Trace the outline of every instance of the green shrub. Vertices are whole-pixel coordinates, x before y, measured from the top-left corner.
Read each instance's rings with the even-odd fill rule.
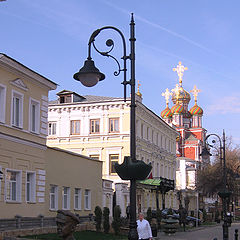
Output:
[[[207,213],[205,209],[203,209],[203,221],[206,222],[207,220]]]
[[[98,206],[96,206],[94,211],[95,215],[96,229],[97,232],[100,232],[101,230],[102,216],[102,211],[100,207]]]
[[[151,224],[152,218],[152,211],[150,206],[147,210],[147,215],[146,219],[149,223],[150,224]]]
[[[113,219],[112,226],[114,230],[114,233],[117,235],[119,235],[120,231],[121,223],[121,210],[119,205],[116,205],[114,208]]]
[[[110,212],[109,208],[105,207],[104,206],[103,213],[103,223],[104,233],[108,233],[110,228],[109,220],[109,216]]]

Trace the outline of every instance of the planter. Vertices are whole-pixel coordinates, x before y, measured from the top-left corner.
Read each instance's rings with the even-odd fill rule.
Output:
[[[179,221],[175,219],[171,218],[173,217],[168,217],[168,218],[161,221],[164,223],[163,228],[163,232],[166,232],[164,233],[171,235],[169,234],[174,234],[177,230],[178,229],[178,225]]]

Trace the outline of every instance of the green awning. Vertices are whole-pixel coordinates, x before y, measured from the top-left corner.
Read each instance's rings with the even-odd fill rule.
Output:
[[[160,186],[160,182],[163,180],[160,179],[148,179],[144,180],[138,181],[138,183],[146,185],[156,186]]]

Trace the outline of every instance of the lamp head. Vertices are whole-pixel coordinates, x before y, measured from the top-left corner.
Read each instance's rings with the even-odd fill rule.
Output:
[[[205,146],[202,150],[201,154],[199,155],[202,156],[203,159],[207,159],[211,156],[213,155],[208,151],[208,150]]]
[[[105,79],[105,75],[99,71],[99,69],[95,67],[94,61],[89,59],[87,59],[84,64],[84,66],[78,71],[80,72],[75,73],[73,77],[76,80],[81,82],[84,86],[89,87],[95,86],[98,82],[104,79]]]

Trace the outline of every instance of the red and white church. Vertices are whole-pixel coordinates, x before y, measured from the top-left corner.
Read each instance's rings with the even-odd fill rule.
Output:
[[[182,84],[183,72],[188,69],[183,66],[181,62],[172,70],[176,72],[179,78],[179,82],[170,92],[168,88],[162,95],[165,97],[166,103],[166,108],[161,112],[161,116],[165,122],[172,126],[174,126],[179,133],[176,143],[177,166],[176,177],[176,189],[181,191],[186,198],[187,195],[190,199],[189,209],[196,209],[198,200],[198,194],[196,190],[196,178],[197,170],[200,164],[204,164],[200,156],[206,132],[202,125],[203,109],[197,104],[197,98],[200,91],[196,86],[190,92],[193,94],[194,102],[193,106],[189,109],[189,105],[191,98],[189,92],[184,89]],[[169,103],[170,97],[172,101],[172,107]]]

